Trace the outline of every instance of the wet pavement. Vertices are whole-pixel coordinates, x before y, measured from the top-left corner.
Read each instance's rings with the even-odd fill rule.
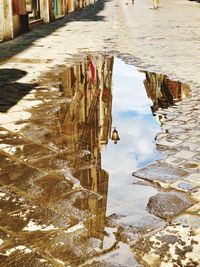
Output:
[[[152,102],[147,96],[144,85],[145,74],[139,71],[136,67],[126,64],[120,59],[115,56],[112,79],[112,90],[113,94],[112,99],[112,132],[115,126],[117,128],[120,140],[115,145],[114,141],[110,140],[102,152],[102,166],[109,174],[108,200],[107,215],[111,214],[121,209],[120,213],[125,210],[125,206],[133,205],[133,201],[142,199],[146,195],[155,194],[156,190],[149,187],[141,186],[130,186],[133,182],[132,171],[135,170],[140,169],[149,163],[153,162],[163,156],[156,150],[155,145],[154,137],[160,130],[160,124],[156,117],[152,116],[151,108]],[[133,207],[131,209],[132,214],[135,214]]]
[[[1,89],[6,101],[2,99],[0,121],[1,174],[0,178],[1,188],[0,196],[1,204],[1,239],[0,254],[2,266],[63,266],[136,266],[143,265],[146,257],[141,238],[150,238],[153,232],[168,231],[168,223],[194,204],[195,194],[199,193],[189,181],[183,178],[193,177],[192,171],[199,167],[193,158],[196,154],[188,149],[184,156],[185,171],[176,167],[174,171],[168,161],[175,150],[179,158],[184,157],[176,149],[183,143],[173,140],[162,141],[170,132],[162,132],[165,127],[169,110],[168,106],[176,104],[175,108],[179,107],[179,100],[190,95],[190,89],[188,85],[169,80],[167,76],[148,72],[126,64],[120,59],[113,56],[93,54],[87,57],[79,63],[70,67],[63,65],[42,75],[40,79],[31,85],[19,81],[26,74],[15,70],[2,70]],[[113,129],[118,129],[119,139],[116,144],[113,139]],[[197,244],[198,237],[194,243],[192,238],[189,244]],[[153,265],[157,258],[152,255]],[[188,192],[192,193],[193,199],[189,198]],[[16,99],[11,92],[16,91]]]
[[[0,45],[0,87],[1,91],[0,104],[0,183],[1,187],[0,192],[0,266],[141,266],[170,267],[179,266],[192,267],[200,265],[199,231],[200,197],[199,153],[200,149],[199,136],[199,22],[198,3],[183,0],[162,2],[159,10],[153,10],[151,1],[136,1],[134,6],[127,1],[99,1],[94,5],[49,25],[42,25],[12,41]],[[120,139],[115,145],[111,139],[114,126],[118,131]],[[113,56],[119,55],[123,60]],[[133,64],[141,68],[134,68]]]

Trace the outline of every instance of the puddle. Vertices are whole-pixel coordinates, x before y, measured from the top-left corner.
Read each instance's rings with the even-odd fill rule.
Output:
[[[63,266],[67,265],[72,266],[99,266],[92,263],[102,261],[104,266],[111,266],[117,262],[125,263],[126,256],[131,260],[132,266],[138,266],[132,254],[127,248],[135,242],[141,235],[164,225],[164,221],[146,212],[146,207],[150,197],[157,194],[158,190],[150,185],[140,185],[133,181],[132,172],[142,168],[152,162],[163,157],[156,149],[154,140],[157,133],[161,130],[160,123],[161,117],[153,116],[161,108],[166,108],[189,94],[189,87],[180,83],[170,81],[166,76],[139,70],[133,66],[125,64],[121,59],[111,56],[95,55],[88,57],[81,63],[69,68],[62,66],[52,73],[45,74],[31,92],[31,103],[36,101],[36,105],[30,105],[29,97],[22,98],[15,106],[15,110],[21,110],[18,106],[23,103],[22,109],[29,113],[28,119],[17,121],[17,125],[22,125],[19,132],[11,133],[12,121],[0,128],[0,146],[2,150],[0,161],[1,174],[0,181],[2,186],[0,194],[0,203],[3,208],[1,216],[5,219],[2,228],[5,233],[1,235],[8,245],[0,251],[0,256],[7,265],[14,263],[20,264],[29,257],[34,259],[34,264],[38,266]],[[19,241],[15,242],[9,235],[11,231],[17,236]],[[113,138],[113,131],[118,132],[119,138]],[[14,107],[2,110],[12,112]]]
[[[147,215],[145,210],[148,201],[151,196],[157,193],[157,190],[153,187],[141,185],[132,185],[133,181],[132,172],[142,168],[148,164],[162,158],[162,154],[157,151],[154,140],[157,133],[161,131],[160,125],[161,115],[155,117],[157,110],[166,108],[189,95],[189,86],[181,83],[172,81],[165,75],[147,72],[142,70],[138,70],[135,66],[125,64],[121,59],[115,58],[113,71],[112,86],[113,97],[112,108],[112,126],[117,128],[120,138],[116,145],[111,139],[103,152],[102,150],[102,166],[109,174],[107,209],[107,216],[111,215],[115,213],[123,215],[123,222],[134,222],[143,216]]]
[[[152,102],[147,96],[144,86],[145,74],[137,70],[137,68],[133,66],[125,64],[121,59],[115,58],[115,61],[113,71],[113,84],[112,89],[113,91],[112,113],[112,126],[117,128],[120,138],[119,142],[116,144],[111,140],[109,140],[108,144],[102,154],[102,166],[109,174],[109,186],[108,195],[107,216],[115,212],[124,213],[127,205],[134,215],[133,201],[137,201],[137,209],[140,210],[139,205],[143,198],[148,198],[158,191],[152,187],[136,185],[131,185],[133,181],[132,172],[134,170],[140,169],[149,163],[162,157],[162,155],[157,152],[155,147],[154,138],[160,130],[160,123],[152,116],[151,109]]]

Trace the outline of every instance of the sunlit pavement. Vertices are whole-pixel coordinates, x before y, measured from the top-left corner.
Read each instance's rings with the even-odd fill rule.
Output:
[[[121,52],[134,55],[134,62],[145,69],[151,70],[160,73],[165,73],[172,79],[196,85],[200,82],[198,73],[199,73],[200,68],[199,37],[200,15],[198,11],[200,7],[198,1],[188,1],[182,0],[178,1],[174,0],[164,1],[160,0],[160,8],[156,10],[153,9],[152,1],[148,0],[140,1],[135,1],[135,5],[133,5],[127,0],[122,2],[121,0],[118,12],[118,19],[115,24],[116,30],[118,34],[120,42],[117,43],[116,48]]]
[[[161,7],[155,11],[151,1],[138,1],[133,5],[128,1],[117,1],[99,2],[94,5],[53,24],[41,26],[14,40],[0,45],[0,85],[2,89],[0,118],[1,126],[1,179],[1,200],[0,261],[3,266],[70,266],[139,266],[181,266],[198,266],[200,262],[199,234],[200,218],[200,179],[199,162],[200,158],[199,125],[199,100],[200,73],[199,32],[200,16],[198,3],[187,1],[161,1]],[[102,205],[103,186],[97,192],[82,188],[70,173],[70,167],[66,161],[77,157],[72,150],[65,151],[65,139],[62,134],[62,126],[63,118],[57,109],[58,105],[66,115],[70,105],[67,101],[63,107],[63,99],[60,93],[60,70],[82,61],[85,55],[92,52],[117,53],[126,61],[147,70],[167,74],[169,78],[188,83],[192,91],[190,97],[165,110],[159,110],[157,114],[165,115],[162,122],[163,132],[158,135],[156,141],[158,148],[162,151],[165,158],[141,170],[134,172],[134,176],[151,183],[157,187],[148,205],[148,210],[152,215],[151,219],[138,223],[147,227],[131,227],[115,214],[105,222],[104,197]],[[80,167],[93,163],[94,158],[92,162],[79,161]],[[101,223],[106,225],[103,241]],[[106,174],[103,185],[106,187]],[[174,210],[173,203],[177,204]],[[55,136],[59,136],[55,142]],[[157,195],[157,189],[161,191]]]

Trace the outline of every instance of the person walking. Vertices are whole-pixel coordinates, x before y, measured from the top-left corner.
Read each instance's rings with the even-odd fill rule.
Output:
[[[160,0],[153,0],[154,9],[158,9],[158,8],[160,4]]]

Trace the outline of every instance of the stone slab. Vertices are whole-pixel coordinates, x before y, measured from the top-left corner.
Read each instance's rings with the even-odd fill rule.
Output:
[[[180,180],[175,182],[171,184],[170,183],[170,187],[175,189],[178,190],[186,192],[192,192],[190,191],[194,190],[195,186],[191,183],[188,182],[184,180]]]
[[[188,176],[188,172],[182,169],[177,167],[173,167],[172,165],[162,162],[159,162],[159,161],[149,165],[144,168],[133,173],[133,177],[134,176],[147,180],[154,181],[159,181],[163,182],[172,183],[176,181],[177,180],[183,179],[183,177]]]
[[[174,157],[185,159],[188,159],[186,160],[191,159],[196,155],[198,154],[190,151],[184,150],[186,151],[183,150],[179,152],[174,155]]]
[[[147,205],[147,210],[154,215],[163,219],[170,219],[176,216],[191,206],[192,206],[193,202],[187,195],[183,193],[173,192],[161,192],[154,196],[150,197],[149,201]]]

